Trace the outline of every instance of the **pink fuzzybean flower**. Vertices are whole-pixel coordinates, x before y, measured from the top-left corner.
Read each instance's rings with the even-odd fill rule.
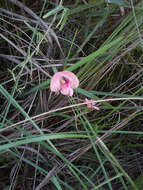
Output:
[[[94,100],[90,99],[92,100],[88,100],[86,97],[85,102],[87,105],[87,107],[93,110],[93,109],[100,110],[100,108],[95,106],[95,104]]]
[[[60,91],[61,93],[61,94],[69,96],[73,96],[73,89],[78,87],[79,85],[79,81],[77,77],[74,73],[67,71],[61,71],[63,72],[59,72],[55,73],[51,80],[50,87],[51,91],[56,93],[57,95]]]

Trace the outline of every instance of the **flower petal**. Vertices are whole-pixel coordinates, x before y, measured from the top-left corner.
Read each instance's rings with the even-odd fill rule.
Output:
[[[75,74],[69,71],[63,71],[62,73],[64,77],[70,80],[70,84],[71,88],[77,88],[79,85],[79,80]]]
[[[100,110],[100,108],[96,106],[93,106],[93,109]]]
[[[56,72],[58,73],[55,73],[51,80],[50,87],[50,88],[52,92],[56,92],[60,91],[61,87],[60,81],[61,79],[61,75],[62,77],[61,72]]]
[[[55,74],[54,75],[51,80],[50,87],[51,91],[54,92],[58,93],[60,91],[63,95],[67,95],[72,96],[73,94],[73,89],[78,87],[79,83],[79,81],[75,74],[69,71],[61,71],[63,72],[58,72]]]
[[[85,102],[86,103],[88,108],[93,109],[100,110],[100,108],[96,106],[94,106],[95,104],[94,100],[90,99],[89,101],[86,97]]]
[[[73,89],[71,87],[69,90],[69,96],[73,96]]]
[[[69,87],[70,88],[62,88],[60,92],[64,95],[73,96],[73,89]]]

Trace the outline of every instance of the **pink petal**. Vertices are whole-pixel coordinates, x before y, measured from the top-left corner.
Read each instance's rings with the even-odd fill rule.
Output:
[[[69,96],[73,96],[73,89],[71,87],[69,91]]]
[[[55,73],[51,80],[50,87],[50,88],[52,92],[56,92],[60,91],[61,87],[60,81],[61,79],[61,75],[62,77],[61,72],[56,72],[58,73]]]
[[[71,72],[67,71],[61,71],[63,72],[58,72],[55,74],[54,75],[51,80],[50,87],[51,91],[54,92],[58,93],[60,91],[63,95],[67,95],[72,96],[73,94],[73,89],[78,87],[79,83],[79,81],[75,74]],[[68,83],[62,84],[62,79],[63,81],[65,77],[65,83],[67,78]]]
[[[93,109],[99,110],[99,108],[95,106],[94,107],[95,103],[94,100],[90,99],[92,100],[88,100],[86,97],[85,102],[86,103],[88,108]]]
[[[85,102],[87,105],[87,107],[92,108],[92,107],[94,104],[92,100],[88,100],[86,97]]]
[[[71,88],[63,88],[62,87],[61,92],[63,95],[73,96],[73,89]]]
[[[100,108],[96,106],[93,106],[93,109],[100,110]]]
[[[76,75],[73,73],[69,71],[63,71],[62,73],[64,77],[70,80],[70,84],[71,88],[77,88],[79,85],[79,81]]]

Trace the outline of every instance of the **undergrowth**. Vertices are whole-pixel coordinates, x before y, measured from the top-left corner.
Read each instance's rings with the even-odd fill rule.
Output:
[[[98,1],[88,0],[63,1],[57,0],[51,1],[41,0],[6,0],[0,2],[0,18],[1,22],[0,31],[0,73],[0,103],[0,189],[7,190],[20,189],[35,190],[109,190],[143,190],[143,150],[142,130],[143,124],[142,114],[143,110],[143,85],[143,39],[143,0],[102,0]],[[74,95],[71,97],[53,93],[50,89],[50,82],[53,75],[57,72],[66,70],[71,71],[78,77],[80,84],[78,88],[74,90]],[[94,110],[87,107],[85,103],[85,98],[95,100],[100,110]]]

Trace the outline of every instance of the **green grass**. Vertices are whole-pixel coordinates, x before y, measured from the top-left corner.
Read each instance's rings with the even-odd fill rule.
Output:
[[[143,123],[142,115],[143,113],[143,89],[142,85],[143,69],[143,42],[142,38],[143,32],[142,16],[143,9],[142,5],[143,1],[123,0],[116,1],[112,0],[108,1],[104,0],[98,1],[89,0],[61,1],[16,1],[10,0],[5,2],[0,2],[0,19],[1,23],[0,32],[0,38],[1,47],[0,58],[1,62],[0,69],[0,95],[1,99],[0,110],[0,165],[0,189],[20,189],[25,188],[38,190],[42,189],[59,190],[102,190],[106,189],[113,190],[119,189],[128,190],[142,190],[142,172],[143,168],[142,157],[143,135],[142,129]],[[64,96],[60,94],[56,95],[50,91],[50,84],[51,78],[56,72],[65,70],[71,71],[79,78],[80,84],[78,88],[74,90],[74,97]],[[95,100],[96,104],[100,109],[99,111],[89,109],[84,102],[86,98]]]

